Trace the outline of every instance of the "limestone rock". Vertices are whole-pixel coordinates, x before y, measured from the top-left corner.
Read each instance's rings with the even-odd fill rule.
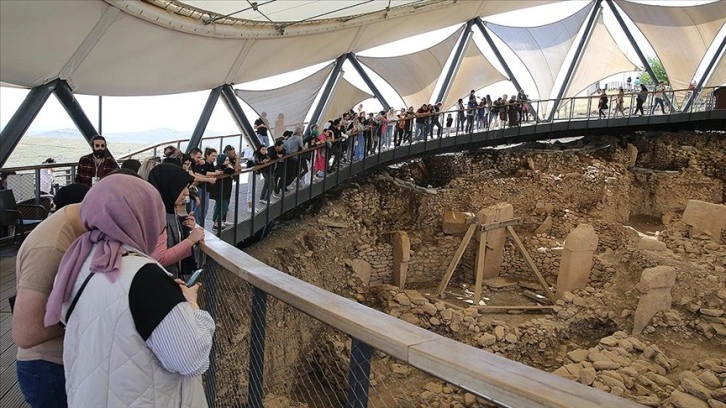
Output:
[[[635,312],[633,331],[634,336],[640,334],[657,312],[670,309],[672,301],[671,289],[675,284],[676,272],[674,268],[669,266],[660,266],[646,269],[642,273],[640,282],[635,287],[644,294],[639,299],[638,307]]]
[[[593,227],[588,224],[580,224],[568,234],[564,245],[564,249],[576,252],[589,251],[593,251],[597,249],[598,241],[598,236]]]
[[[586,367],[588,368],[584,368],[579,371],[579,382],[586,385],[592,385],[593,382],[596,376],[596,372],[594,368],[592,367]]]
[[[717,388],[721,385],[720,381],[713,372],[709,370],[705,370],[700,374],[696,377],[705,385],[713,388]]]
[[[456,236],[464,236],[469,226],[470,225],[465,222],[474,214],[457,211],[447,211],[443,213],[442,229],[444,233]]]
[[[582,349],[577,349],[567,353],[567,357],[571,359],[573,361],[577,363],[582,361],[587,360],[588,354],[588,350]]]
[[[638,250],[666,251],[667,249],[666,243],[659,240],[647,237],[641,237],[641,238],[638,244]]]
[[[361,279],[361,280],[365,285],[369,285],[372,270],[372,266],[367,261],[360,259],[355,259],[349,263],[349,265],[356,276]]]
[[[660,398],[656,396],[639,396],[636,398],[636,402],[643,405],[651,407],[656,407],[660,406],[661,402]]]
[[[676,408],[709,408],[707,403],[693,396],[676,390],[671,395],[669,399],[671,404]]]
[[[702,385],[692,380],[688,379],[684,379],[681,383],[681,387],[682,386],[686,392],[699,398],[703,400],[711,399],[711,391]]]
[[[648,268],[643,270],[640,281],[636,287],[640,292],[647,293],[652,289],[663,288],[670,288],[675,285],[676,275],[676,269],[670,266],[659,266],[652,268]]]
[[[712,240],[719,242],[722,230],[726,229],[726,205],[719,204],[715,204],[697,200],[688,200],[682,221],[691,227],[691,236],[697,236],[704,232],[709,231]]]
[[[551,216],[547,216],[541,225],[535,230],[535,234],[537,235],[542,234],[549,234],[550,231],[553,225],[553,220]]]
[[[478,344],[482,346],[483,347],[487,347],[492,345],[496,343],[497,342],[497,338],[493,335],[488,333],[485,333],[477,339]]]
[[[713,391],[712,392],[711,397],[722,402],[726,402],[726,387],[722,387],[724,388],[719,388]]]

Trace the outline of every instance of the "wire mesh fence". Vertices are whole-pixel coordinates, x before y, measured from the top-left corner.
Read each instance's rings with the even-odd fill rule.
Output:
[[[312,408],[367,407],[495,407],[484,399],[448,383],[377,350],[271,296],[208,259],[200,293],[200,306],[212,314],[217,326],[209,371],[204,375],[205,389],[210,407],[308,407]]]

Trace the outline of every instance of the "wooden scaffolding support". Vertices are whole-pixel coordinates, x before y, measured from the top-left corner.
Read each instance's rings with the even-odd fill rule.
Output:
[[[475,283],[474,306],[478,308],[481,298],[485,263],[487,248],[493,249],[487,246],[487,235],[489,231],[504,228],[513,241],[516,247],[523,256],[526,263],[533,272],[542,287],[547,299],[554,304],[555,298],[548,285],[535,264],[525,247],[512,227],[521,223],[521,218],[516,218],[509,220],[487,224],[480,224],[477,217],[472,217],[466,220],[470,224],[440,284],[436,289],[435,296],[442,297],[444,292],[450,281],[456,268],[460,261],[463,254],[475,233],[479,233],[479,243],[477,249],[475,265]]]

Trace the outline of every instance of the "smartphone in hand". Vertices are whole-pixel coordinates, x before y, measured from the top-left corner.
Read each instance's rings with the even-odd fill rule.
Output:
[[[189,279],[186,283],[186,286],[189,287],[193,286],[196,282],[200,276],[203,271],[203,269],[198,269],[196,270],[195,270]]]

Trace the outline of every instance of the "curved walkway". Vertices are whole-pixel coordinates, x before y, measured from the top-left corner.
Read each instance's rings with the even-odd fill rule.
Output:
[[[341,165],[340,170],[329,174],[310,185],[298,186],[291,192],[284,193],[280,200],[270,202],[269,206],[261,204],[256,193],[253,202],[254,217],[250,217],[251,211],[244,205],[238,207],[237,203],[247,204],[247,184],[242,180],[238,185],[237,200],[233,199],[230,205],[228,219],[236,219],[236,226],[222,231],[218,237],[229,243],[235,244],[253,236],[272,221],[291,210],[369,170],[423,156],[462,151],[484,147],[568,137],[628,133],[640,131],[719,130],[726,129],[726,110],[713,110],[704,112],[676,113],[665,115],[620,118],[614,119],[576,119],[546,123],[523,124],[522,126],[459,134],[452,136],[423,141],[382,151],[354,163]],[[211,225],[211,208],[204,224]],[[255,191],[259,192],[261,186],[255,185]],[[249,177],[245,172],[240,178]]]

